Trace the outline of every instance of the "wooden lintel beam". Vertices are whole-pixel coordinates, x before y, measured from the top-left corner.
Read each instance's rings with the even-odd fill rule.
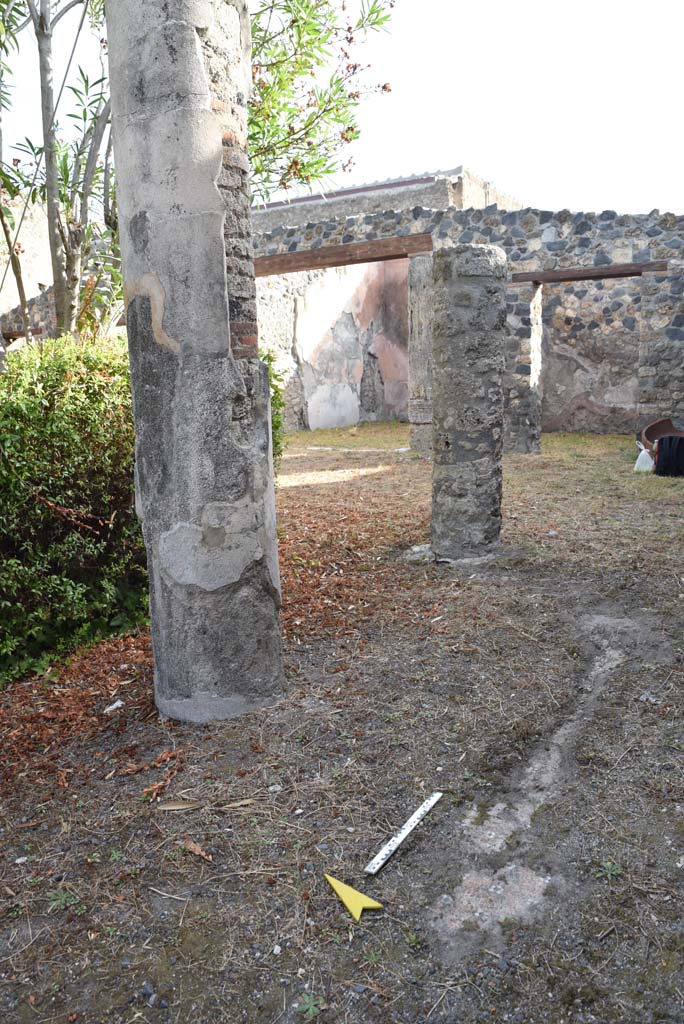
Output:
[[[26,337],[25,332],[22,328],[21,330],[2,330],[2,336],[6,342],[11,342]],[[42,335],[43,331],[41,327],[32,327],[31,332],[32,336],[37,336]]]
[[[364,263],[398,259],[417,254],[431,252],[433,248],[432,235],[428,233],[398,236],[370,241],[329,246],[255,258],[254,263],[256,277],[343,266]]]
[[[556,283],[614,278],[623,278],[640,276],[645,273],[664,272],[668,271],[668,261],[655,261],[643,263],[611,264],[603,266],[567,268],[550,271],[540,271],[512,273],[511,284],[524,283],[533,283],[537,284]]]

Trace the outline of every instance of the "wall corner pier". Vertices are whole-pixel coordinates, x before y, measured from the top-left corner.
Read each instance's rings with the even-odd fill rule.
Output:
[[[136,505],[142,521],[148,557],[156,704],[162,713],[195,723],[227,718],[276,702],[283,692],[280,605],[267,369],[256,358],[253,266],[249,230],[246,149],[246,106],[250,85],[249,17],[244,0],[186,0],[181,9],[162,0],[118,0],[107,5],[113,121],[136,438]],[[238,327],[232,353],[230,320]]]
[[[433,363],[432,386],[433,424],[432,551],[437,559],[455,560],[487,554],[497,544],[501,527],[503,415],[503,380],[506,333],[506,281],[507,263],[505,253],[495,246],[461,245],[440,247],[433,253],[433,322],[432,329]]]

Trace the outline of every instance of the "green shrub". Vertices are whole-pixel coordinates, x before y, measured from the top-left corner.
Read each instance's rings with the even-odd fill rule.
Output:
[[[284,377],[275,367],[275,354],[268,350],[264,350],[260,352],[261,360],[267,364],[269,375],[271,406],[271,423],[273,458],[274,468],[277,473],[282,458],[284,446],[284,408],[285,404],[284,389]]]
[[[127,353],[124,342],[81,346],[66,338],[23,349],[10,355],[0,375],[0,683],[40,668],[50,655],[104,634],[131,627],[144,616],[146,607],[146,578],[144,545],[134,510],[133,475],[134,444]]]
[[[0,684],[44,667],[55,654],[106,634],[132,628],[145,618],[147,609],[146,559],[141,531],[135,515],[133,481],[134,442],[127,348],[124,337],[105,343],[79,345],[67,337],[12,352],[0,373]],[[271,388],[273,452],[276,468],[283,451],[283,379],[274,369],[272,353],[265,353]]]

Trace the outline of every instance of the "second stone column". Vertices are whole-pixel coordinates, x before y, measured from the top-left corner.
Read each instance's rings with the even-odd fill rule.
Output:
[[[504,251],[494,246],[459,245],[435,250],[433,257],[433,367],[432,382],[433,434],[432,551],[437,558],[454,560],[486,554],[498,540],[501,529],[504,353],[506,313],[506,257]]]

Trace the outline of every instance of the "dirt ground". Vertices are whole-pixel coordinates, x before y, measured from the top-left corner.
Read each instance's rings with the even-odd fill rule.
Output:
[[[684,659],[684,481],[633,475],[633,438],[547,436],[542,455],[506,459],[503,545],[496,560],[458,567],[403,560],[406,550],[428,540],[430,467],[408,453],[405,426],[379,426],[293,437],[283,460],[278,496],[288,694],[276,708],[230,723],[200,727],[159,720],[152,703],[149,640],[143,635],[113,639],[0,694],[2,805],[0,813],[0,1019],[7,1024],[82,1022],[89,1024],[297,1024],[403,1024],[684,1022]],[[434,789],[445,796],[377,876],[365,875],[364,864]],[[327,872],[384,904],[355,924],[323,878]]]

